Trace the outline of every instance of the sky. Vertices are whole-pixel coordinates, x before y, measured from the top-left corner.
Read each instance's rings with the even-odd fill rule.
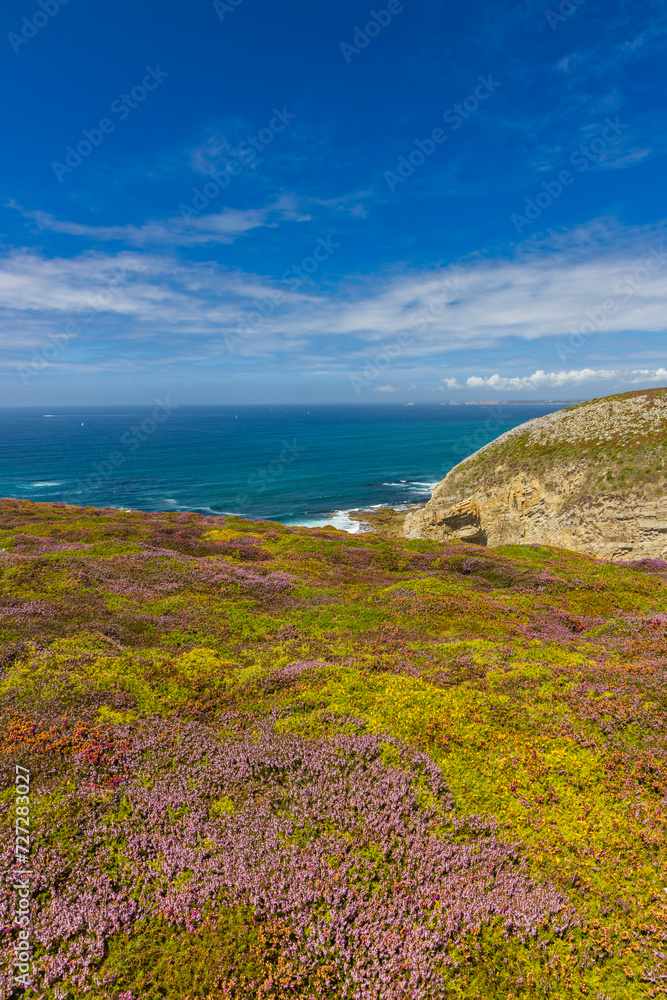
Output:
[[[149,404],[157,397],[180,403],[311,403],[438,402],[495,399],[581,399],[667,383],[667,111],[664,98],[667,37],[666,0],[400,0],[313,2],[309,0],[116,0],[112,5],[70,0],[6,0],[2,7],[3,167],[0,183],[0,405]]]

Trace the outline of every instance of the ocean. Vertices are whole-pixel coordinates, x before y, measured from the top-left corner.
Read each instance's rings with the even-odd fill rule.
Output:
[[[425,502],[436,484],[458,462],[501,433],[529,419],[559,409],[562,405],[448,405],[416,404],[304,405],[170,406],[168,401],[151,406],[24,408],[0,408],[0,496],[90,506],[150,510],[194,511],[212,515],[235,514],[278,521],[290,525],[320,526],[328,523],[347,531],[358,531],[358,523],[348,518],[349,510]]]

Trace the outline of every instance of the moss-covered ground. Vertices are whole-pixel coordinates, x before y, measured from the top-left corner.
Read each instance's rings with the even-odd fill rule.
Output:
[[[657,576],[548,547],[450,545],[185,514],[130,512],[4,500],[0,502],[0,681],[4,896],[2,922],[5,998],[24,994],[13,982],[15,766],[29,769],[34,993],[45,1000],[193,998],[533,998],[635,1000],[667,994],[667,688],[667,588]]]

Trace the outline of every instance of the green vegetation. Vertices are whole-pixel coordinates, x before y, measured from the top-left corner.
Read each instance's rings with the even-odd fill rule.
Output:
[[[558,411],[552,421],[541,418],[530,427],[508,432],[457,467],[448,478],[448,488],[461,500],[482,488],[491,489],[502,485],[514,475],[532,475],[543,481],[548,489],[556,492],[563,483],[568,482],[567,503],[572,504],[618,490],[630,493],[640,491],[643,497],[662,496],[667,482],[667,389],[640,390],[592,400]]]
[[[642,1000],[667,994],[667,851],[667,635],[667,589],[658,577],[551,547],[450,545],[193,515],[89,509],[6,500],[0,503],[0,659],[2,812],[7,841],[14,823],[14,765],[31,769],[31,862],[38,875],[33,898],[35,990],[45,1000],[346,997]],[[11,978],[14,899],[10,888],[3,905],[4,997],[24,995]],[[437,891],[415,902],[428,875],[409,881],[424,856],[448,846],[452,868],[432,869]],[[441,943],[420,955],[421,942],[444,925]],[[231,883],[247,862],[243,892]],[[261,851],[262,824],[276,833]],[[643,459],[633,450],[628,480]],[[283,850],[291,864],[270,866]],[[388,927],[397,939],[384,956]],[[370,931],[354,928],[365,913]],[[390,811],[391,789],[402,789]]]

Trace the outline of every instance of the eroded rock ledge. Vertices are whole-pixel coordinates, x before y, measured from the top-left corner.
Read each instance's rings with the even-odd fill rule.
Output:
[[[423,509],[424,504],[409,509],[399,510],[389,507],[377,508],[371,511],[365,510],[351,510],[348,517],[361,523],[361,530],[372,531],[390,538],[404,538],[404,523],[406,516],[410,511]]]

